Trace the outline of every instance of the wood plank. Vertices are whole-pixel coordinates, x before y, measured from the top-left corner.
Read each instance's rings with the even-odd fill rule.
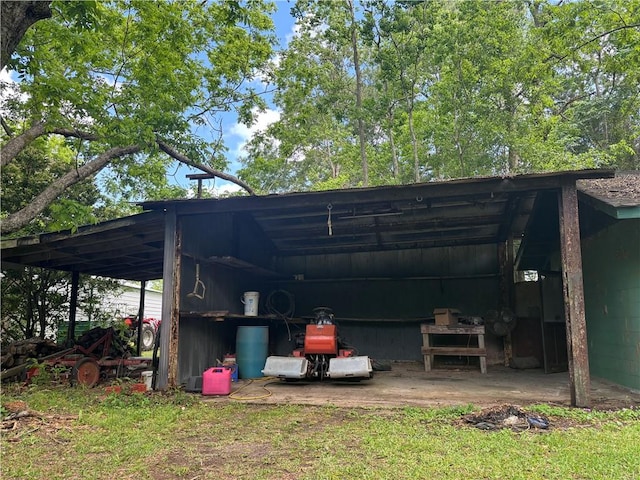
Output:
[[[421,333],[434,334],[453,334],[462,335],[466,334],[485,335],[485,326],[445,326],[426,324],[421,324]]]
[[[485,374],[487,373],[487,369],[486,356],[482,356],[481,355],[480,360],[481,373]],[[484,335],[480,334],[479,336],[478,334],[478,347],[481,349],[485,349],[485,339]]]
[[[159,356],[158,372],[156,386],[158,390],[165,390],[169,385],[169,377],[170,363],[172,368],[177,365],[177,351],[170,349],[170,336],[172,328],[171,324],[179,320],[173,317],[174,311],[173,306],[179,291],[179,259],[176,263],[176,253],[178,245],[177,232],[177,218],[175,210],[171,209],[166,212],[166,218],[164,240],[165,245],[163,263],[162,317],[164,320],[160,330],[160,352],[167,352],[167,356],[163,354]],[[171,362],[169,358],[172,354],[176,356]]]
[[[278,277],[285,277],[287,276],[273,271],[250,263],[232,256],[213,256],[206,259],[206,261],[216,264],[218,264],[232,268],[263,276]]]
[[[483,349],[475,347],[436,347],[433,346],[429,347],[422,347],[422,355],[434,355],[457,356],[486,356],[486,349]]]

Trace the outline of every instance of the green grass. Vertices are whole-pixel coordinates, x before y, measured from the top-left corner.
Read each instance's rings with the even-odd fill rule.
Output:
[[[479,411],[472,406],[449,408],[368,409],[288,405],[268,406],[223,400],[202,401],[200,396],[176,392],[167,395],[159,394],[105,395],[102,388],[87,390],[78,388],[33,386],[28,388],[6,387],[2,395],[2,405],[21,400],[41,416],[18,420],[17,428],[3,431],[1,466],[3,479],[228,479],[500,479],[640,479],[640,410],[628,409],[612,412],[596,412],[543,405],[528,408],[551,418],[551,428],[547,431],[482,431],[465,425],[460,416]]]

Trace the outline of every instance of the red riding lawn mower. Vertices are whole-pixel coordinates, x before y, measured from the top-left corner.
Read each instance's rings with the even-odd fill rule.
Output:
[[[289,357],[279,356],[269,356],[262,371],[265,376],[271,376],[289,380],[314,379],[319,380],[330,379],[357,380],[368,379],[372,377],[372,365],[368,356],[359,356],[354,348],[344,345],[338,337],[337,328],[333,321],[333,314],[331,309],[326,307],[318,307],[314,309],[315,318],[310,324],[306,325],[305,333],[296,337],[296,348]]]

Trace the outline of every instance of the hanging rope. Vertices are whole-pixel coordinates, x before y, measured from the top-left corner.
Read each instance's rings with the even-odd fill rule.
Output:
[[[328,235],[331,236],[332,236],[333,233],[332,228],[332,221],[331,212],[333,207],[331,203],[330,202],[327,206],[328,214],[328,218],[327,222],[328,228]]]

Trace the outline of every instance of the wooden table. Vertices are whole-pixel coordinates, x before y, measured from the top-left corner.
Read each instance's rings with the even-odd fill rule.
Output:
[[[423,339],[422,353],[424,358],[425,371],[431,371],[435,355],[456,356],[479,356],[481,373],[487,374],[486,359],[486,351],[484,338],[485,330],[485,326],[468,326],[464,325],[450,326],[446,326],[427,324],[421,324],[421,331]],[[469,336],[473,335],[477,336],[477,346],[435,346],[430,335],[442,335]]]

